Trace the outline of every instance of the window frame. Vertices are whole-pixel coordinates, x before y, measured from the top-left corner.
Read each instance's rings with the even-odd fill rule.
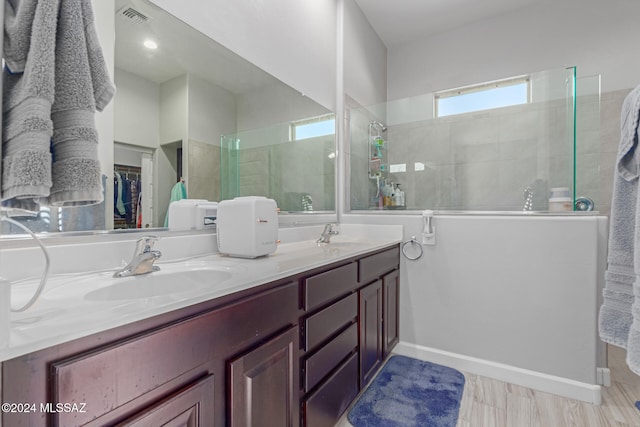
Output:
[[[334,113],[329,113],[323,115],[290,122],[289,125],[289,141],[293,142],[296,141],[302,141],[308,139],[325,136],[333,134],[335,135],[335,121],[336,119]],[[334,132],[320,135],[317,135],[307,138],[298,139],[296,129],[301,126],[323,122],[333,121],[333,131]]]
[[[530,75],[523,75],[499,80],[444,90],[434,93],[433,108],[434,118],[442,118],[462,114],[470,113],[511,106],[529,104],[532,100],[532,87]],[[522,103],[512,104],[495,107],[485,108],[462,112],[443,115],[439,115],[439,100],[460,96],[512,86],[523,84],[525,82],[527,92],[526,97],[526,101]]]

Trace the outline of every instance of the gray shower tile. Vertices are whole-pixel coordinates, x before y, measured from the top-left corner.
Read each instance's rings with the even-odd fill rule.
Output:
[[[501,160],[518,160],[535,158],[538,151],[537,139],[533,138],[528,139],[514,140],[511,141],[503,142],[499,144],[500,153],[499,158]]]

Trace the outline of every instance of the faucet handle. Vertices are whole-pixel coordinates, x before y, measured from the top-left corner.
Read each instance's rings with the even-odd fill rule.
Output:
[[[333,235],[338,235],[340,232],[340,228],[338,224],[336,223],[332,224],[331,225],[330,230],[330,234]]]
[[[146,236],[137,240],[134,256],[142,253],[151,251],[152,248],[155,242],[159,240],[156,236]]]

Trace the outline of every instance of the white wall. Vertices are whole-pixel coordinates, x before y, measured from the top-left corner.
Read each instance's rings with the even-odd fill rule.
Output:
[[[344,0],[344,92],[363,106],[385,101],[387,88],[387,49],[356,4],[354,0]]]
[[[221,87],[212,85],[192,75],[188,75],[188,88],[188,111],[188,138],[212,144],[220,145],[220,135],[236,132],[236,101],[234,95]]]
[[[182,75],[161,84],[160,89],[160,144],[171,143],[177,141],[186,140],[187,135],[188,115],[187,107],[188,103],[188,96],[187,75]]]
[[[576,65],[580,76],[602,74],[602,91],[606,92],[633,87],[640,83],[637,71],[640,66],[640,57],[636,54],[640,31],[637,21],[640,14],[640,2],[633,0],[567,0],[534,2],[530,7],[433,36],[388,49],[388,99],[399,99],[419,94],[544,70]]]
[[[154,3],[272,75],[334,111],[336,76],[336,6],[334,1],[314,1],[282,0],[277,2],[212,0],[184,0],[179,2],[170,0],[150,0]]]
[[[590,401],[595,390],[597,366],[602,344],[597,338],[598,297],[603,284],[604,248],[601,243],[606,240],[606,221],[603,217],[533,216],[454,216],[438,215],[434,219],[436,245],[424,247],[424,256],[415,262],[401,257],[400,338],[404,348],[413,348],[419,356],[441,357],[440,361],[467,371],[496,377],[510,382]],[[400,224],[404,225],[404,241],[421,236],[422,218],[418,215],[343,215],[343,223]]]
[[[138,167],[142,167],[142,152],[138,150],[131,150],[128,146],[119,144],[116,143],[114,147],[114,164],[119,165],[131,166]]]
[[[234,133],[237,127],[237,105],[235,95],[225,89],[207,82],[190,74],[187,79],[188,85],[188,118],[187,139],[183,145],[184,169],[183,173],[186,178],[188,197],[212,200],[220,200],[220,135]]]
[[[287,123],[292,121],[326,114],[330,111],[308,97],[301,95],[289,87],[281,84],[272,84],[248,93],[238,94],[237,103],[238,132],[259,129]]]
[[[121,69],[115,69],[115,80],[117,91],[114,103],[114,139],[119,142],[153,148],[157,148],[159,143],[160,115],[160,86],[155,83]]]

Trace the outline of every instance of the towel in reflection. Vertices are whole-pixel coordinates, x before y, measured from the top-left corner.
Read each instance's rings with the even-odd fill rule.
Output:
[[[38,204],[49,204],[57,206],[74,206],[98,203],[103,200],[97,145],[98,137],[95,125],[95,111],[104,109],[116,92],[109,79],[95,29],[91,0],[5,0],[5,68],[3,72],[3,110],[5,119],[3,123],[3,156],[2,197],[3,206],[34,210],[38,210]]]
[[[173,187],[171,191],[169,204],[175,201],[181,200],[187,198],[187,194],[186,187],[182,179],[176,183]],[[169,211],[168,208],[165,217],[164,227],[168,227],[169,217]]]

